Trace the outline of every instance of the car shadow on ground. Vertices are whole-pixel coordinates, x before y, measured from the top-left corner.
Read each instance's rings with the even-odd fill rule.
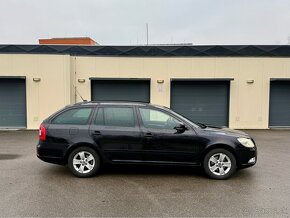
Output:
[[[199,176],[203,176],[203,172],[201,168],[200,167],[184,166],[176,166],[156,165],[104,165],[100,172],[102,174],[126,174],[130,175],[134,174],[139,175],[137,174],[150,175],[181,175],[186,176],[186,175],[190,176],[194,175]]]
[[[149,165],[104,165],[100,170],[100,172],[92,178],[106,176],[112,176],[116,177],[120,176],[124,177],[125,176],[135,176],[137,177],[150,176],[179,177],[177,176],[184,177],[203,178],[207,179],[208,178],[201,167],[185,166],[167,166],[163,165],[159,166]],[[41,171],[41,175],[51,176],[74,177],[66,166],[49,165]],[[239,170],[230,178],[234,180],[237,179],[247,180],[253,178],[253,173],[249,170]]]
[[[125,165],[103,165],[100,170],[98,174],[99,176],[106,175],[162,175],[186,175],[191,176],[193,175],[198,176],[204,176],[204,174],[201,168],[199,167],[195,167],[189,166],[191,167],[183,166],[169,166],[139,165],[127,165],[123,164]],[[42,171],[43,173],[48,174],[63,175],[63,176],[67,175],[71,175],[71,174],[67,166],[62,166],[49,164]]]
[[[15,154],[2,154],[4,153],[0,154],[0,160],[11,160],[19,158],[21,155]]]

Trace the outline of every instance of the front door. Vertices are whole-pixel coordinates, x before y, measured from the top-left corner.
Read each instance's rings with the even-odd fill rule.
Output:
[[[103,152],[103,153],[108,160],[116,162],[120,162],[126,161],[135,160],[139,158],[138,153],[134,155],[128,151],[128,147],[141,147],[141,135],[139,125],[137,121],[135,109],[133,107],[125,106],[103,106],[98,108],[97,113],[93,121],[90,129],[90,133],[93,138],[95,142]]]
[[[196,155],[199,153],[198,138],[194,130],[189,127],[183,132],[177,132],[174,128],[182,121],[165,111],[153,108],[139,107],[139,113],[141,120],[141,127],[143,142],[143,155],[145,161],[154,162],[169,162],[192,163],[196,163]]]

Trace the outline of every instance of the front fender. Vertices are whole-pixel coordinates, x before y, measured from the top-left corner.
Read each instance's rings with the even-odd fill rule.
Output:
[[[236,146],[234,142],[231,143],[223,141],[216,141],[218,142],[213,142],[205,146],[203,150],[201,152],[200,159],[200,163],[202,163],[205,156],[208,152],[214,149],[222,148],[227,150],[231,152],[235,157],[238,165],[239,165],[239,159],[235,149],[235,145]]]

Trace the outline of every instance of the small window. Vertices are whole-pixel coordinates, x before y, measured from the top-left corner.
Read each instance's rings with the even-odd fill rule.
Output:
[[[140,112],[142,120],[144,127],[148,128],[161,129],[171,129],[173,130],[175,126],[180,122],[174,118],[166,113],[153,109],[140,108]]]
[[[115,107],[109,107],[107,108],[101,108],[99,109],[95,120],[95,124],[98,125],[112,126],[123,127],[134,127],[135,125],[135,121],[133,108]]]
[[[64,112],[62,113],[52,120],[52,123],[55,124],[69,124],[80,125],[84,125],[88,123],[89,118],[92,111],[92,108],[75,108],[77,109],[72,109]]]

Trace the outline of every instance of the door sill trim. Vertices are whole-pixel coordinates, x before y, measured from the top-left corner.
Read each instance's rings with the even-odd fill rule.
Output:
[[[174,165],[192,165],[196,166],[201,165],[195,162],[181,162],[165,161],[150,161],[134,160],[121,160],[115,159],[117,160],[112,160],[112,162],[117,163],[122,163],[139,164],[153,164]]]

